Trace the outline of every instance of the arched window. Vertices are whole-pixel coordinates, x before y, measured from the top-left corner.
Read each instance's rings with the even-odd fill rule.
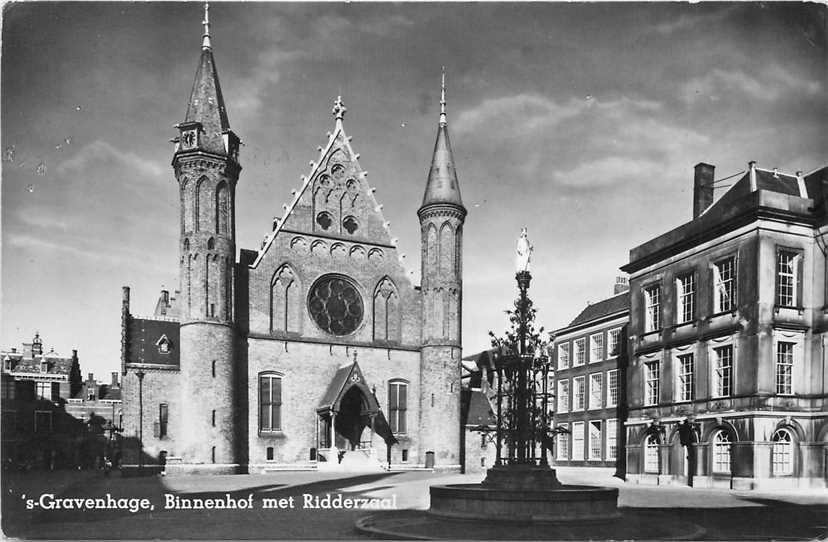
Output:
[[[274,274],[271,285],[271,322],[270,326],[271,332],[298,332],[300,324],[300,314],[299,285],[294,272],[289,266],[283,265]]]
[[[407,431],[406,417],[407,405],[407,391],[408,383],[401,379],[390,380],[388,386],[388,401],[389,423],[391,430],[394,434],[405,434]]]
[[[440,262],[439,267],[441,274],[448,276],[454,271],[454,264],[453,260],[455,255],[454,230],[449,222],[444,222],[440,229],[439,238],[440,247],[439,250],[439,256]]]
[[[183,243],[183,247],[184,251],[189,251],[190,247],[190,243],[188,238],[185,238]]]
[[[776,476],[789,475],[793,474],[793,439],[791,433],[786,429],[779,429],[773,435],[772,440],[773,444],[772,451],[772,474]]]
[[[723,430],[719,430],[714,434],[713,441],[713,460],[712,471],[716,473],[731,474],[731,438],[727,431]]]
[[[217,188],[216,201],[217,214],[216,233],[225,235],[229,234],[230,207],[229,202],[230,199],[228,186],[225,182],[221,182]]]
[[[400,326],[399,296],[395,286],[387,276],[379,282],[374,294],[374,309],[373,313],[374,319],[374,340],[381,341],[400,341],[401,336]]]
[[[644,471],[647,473],[659,473],[659,444],[658,437],[654,434],[650,434],[645,438],[644,463]]]
[[[426,243],[427,261],[430,268],[433,269],[437,266],[438,259],[437,231],[435,226],[432,223],[428,228],[426,236]]]
[[[263,432],[281,431],[282,379],[282,375],[275,373],[263,373],[259,375],[259,430]]]
[[[196,231],[204,229],[209,231],[212,227],[212,214],[211,209],[213,206],[211,200],[207,176],[200,178],[196,184],[195,211],[194,223]]]
[[[212,237],[210,237],[207,242],[207,249],[209,250],[213,250],[215,247],[215,239]]]

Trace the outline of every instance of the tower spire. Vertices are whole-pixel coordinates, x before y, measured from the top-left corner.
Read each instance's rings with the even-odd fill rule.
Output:
[[[205,2],[204,7],[204,18],[202,22],[203,26],[202,49],[205,50],[210,50],[211,48],[210,32],[209,19],[209,2]]]
[[[445,66],[442,67],[441,88],[441,98],[440,105],[441,105],[440,122],[439,120],[440,125],[447,125],[446,110],[446,97]]]
[[[440,115],[436,141],[421,210],[432,204],[449,204],[465,209],[463,206],[449,138],[446,113],[445,82],[445,67],[442,68],[441,85]]]

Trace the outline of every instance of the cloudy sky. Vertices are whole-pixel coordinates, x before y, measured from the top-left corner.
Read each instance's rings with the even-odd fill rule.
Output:
[[[525,225],[535,246],[531,295],[548,330],[565,325],[587,304],[607,297],[630,248],[687,221],[691,215],[692,167],[701,160],[715,165],[717,179],[742,171],[750,159],[765,167],[810,171],[826,163],[826,8],[802,4],[525,4],[211,3],[213,46],[231,125],[245,142],[237,201],[237,247],[256,248],[303,175],[332,127],[331,101],[340,92],[348,108],[345,125],[415,279],[419,283],[419,232],[416,212],[424,187],[438,119],[440,67],[447,66],[449,127],[464,201],[469,211],[465,229],[464,348],[469,353],[488,346],[487,331],[505,328],[504,310],[515,296],[513,260],[515,238]],[[133,313],[150,314],[161,286],[177,287],[178,196],[171,167],[173,124],[182,121],[199,54],[202,10],[199,3],[23,3],[4,5],[2,53],[2,348],[18,345],[39,330],[47,345],[62,353],[78,347],[84,371],[109,372],[119,365],[119,309],[122,284],[133,288]]]

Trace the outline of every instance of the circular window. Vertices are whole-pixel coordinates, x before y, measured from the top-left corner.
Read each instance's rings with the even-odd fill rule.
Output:
[[[333,220],[331,216],[328,212],[323,211],[318,214],[316,218],[317,224],[324,230],[328,230],[332,224]]]
[[[358,228],[358,223],[355,217],[351,216],[347,216],[343,222],[343,226],[349,234],[353,234]]]
[[[346,279],[338,276],[326,276],[317,281],[311,290],[309,298],[309,311],[316,324],[323,330],[331,334],[339,336],[346,335],[354,332],[361,322],[363,317],[363,302],[361,296],[354,285]]]

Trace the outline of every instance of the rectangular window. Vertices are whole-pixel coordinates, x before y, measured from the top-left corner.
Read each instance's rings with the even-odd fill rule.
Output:
[[[585,406],[585,376],[573,377],[573,401],[572,410],[577,411],[584,410]]]
[[[736,261],[735,257],[729,257],[715,263],[713,267],[714,281],[714,313],[729,312],[734,310],[736,305],[737,286],[736,277]]]
[[[617,405],[618,401],[618,370],[612,370],[607,372],[607,400],[606,407],[613,407]]]
[[[572,455],[571,453],[572,460],[584,460],[584,422],[576,422],[572,424]]]
[[[570,364],[569,355],[569,343],[565,343],[563,344],[559,344],[557,348],[558,356],[558,366],[557,364],[559,370],[569,368]]]
[[[788,250],[779,250],[777,254],[776,281],[776,302],[777,306],[788,307],[794,307],[798,305],[799,271],[801,255],[800,253]]]
[[[162,402],[159,406],[159,418],[158,420],[159,424],[158,437],[163,438],[167,436],[168,432],[168,404]]]
[[[602,456],[602,441],[601,420],[596,421],[591,421],[589,424],[589,460],[601,460]]]
[[[645,405],[657,405],[659,401],[659,362],[657,361],[645,363]]]
[[[589,404],[589,409],[598,409],[602,408],[602,398],[603,394],[602,379],[602,373],[594,373],[590,374],[589,391],[590,395]]]
[[[617,419],[610,419],[606,421],[606,458],[608,461],[617,459]]]
[[[584,365],[585,361],[586,354],[585,349],[585,338],[581,338],[574,341],[574,362],[573,366],[579,366]]]
[[[695,313],[695,276],[692,272],[691,273],[678,277],[676,281],[677,295],[677,323],[680,324],[690,322],[694,319]]]
[[[676,386],[677,402],[691,401],[694,397],[694,358],[693,354],[686,354],[677,357],[677,379]]]
[[[260,386],[260,431],[281,431],[282,377],[276,375],[260,375],[259,382]]]
[[[558,381],[557,411],[560,413],[564,413],[568,412],[569,408],[569,379]]]
[[[406,421],[407,401],[407,384],[403,382],[389,382],[389,423],[392,433],[399,434],[405,434],[407,431]]]
[[[621,329],[619,328],[609,330],[608,335],[608,357],[617,357],[620,353],[620,349]]]
[[[728,345],[719,347],[713,349],[713,390],[714,397],[727,397],[731,395],[732,375],[733,351],[732,345]]]
[[[568,459],[569,455],[569,449],[570,433],[558,433],[557,436],[556,459],[560,460],[564,460]],[[568,430],[569,428],[568,424],[562,424],[558,427],[562,427]]]
[[[36,395],[37,399],[46,400],[51,400],[52,394],[52,382],[36,382]]]
[[[782,395],[790,395],[793,393],[792,384],[792,376],[794,360],[794,351],[795,343],[778,341],[777,344],[776,369],[776,393]]]
[[[660,316],[660,291],[659,286],[655,285],[644,289],[645,313],[645,332],[651,332],[659,330],[661,327]]]
[[[590,362],[593,363],[601,361],[604,359],[604,340],[603,333],[599,333],[590,336]]]
[[[16,398],[16,388],[15,381],[10,379],[2,379],[2,399],[7,399],[11,400]]]

